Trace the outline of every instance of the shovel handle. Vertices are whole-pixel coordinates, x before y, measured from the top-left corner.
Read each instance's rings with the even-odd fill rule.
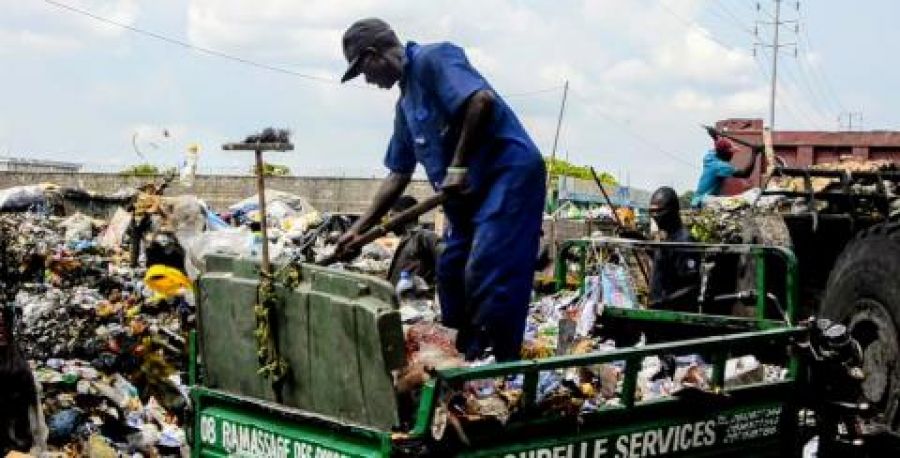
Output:
[[[701,125],[713,139],[719,137],[723,137],[728,139],[733,142],[752,149],[762,149],[764,145],[757,144],[744,140],[738,138],[731,134],[717,130],[717,129],[711,126]]]
[[[362,234],[351,244],[347,248],[342,254],[334,253],[319,261],[317,264],[325,266],[338,262],[346,253],[352,252],[396,229],[401,228],[418,217],[432,210],[442,204],[446,201],[446,195],[442,193],[438,193],[397,214],[397,215],[381,224],[372,227]]]

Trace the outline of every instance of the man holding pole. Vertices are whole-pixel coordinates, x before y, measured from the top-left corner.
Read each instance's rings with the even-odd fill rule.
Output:
[[[338,242],[338,254],[352,248],[361,233],[378,222],[408,185],[417,163],[422,165],[434,189],[445,194],[444,210],[449,223],[445,233],[445,247],[438,262],[437,275],[443,323],[458,330],[457,347],[469,360],[480,358],[489,347],[499,361],[518,359],[531,293],[546,190],[546,174],[543,159],[512,110],[470,64],[461,48],[449,43],[403,45],[388,24],[375,18],[356,21],[343,36],[343,50],[350,65],[341,81],[347,81],[363,73],[367,82],[387,90],[399,83],[400,97],[396,107],[394,130],[384,161],[390,172],[378,190],[370,207]]]

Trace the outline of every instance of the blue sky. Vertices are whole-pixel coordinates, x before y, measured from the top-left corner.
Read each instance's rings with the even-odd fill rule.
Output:
[[[561,156],[629,178],[632,184],[649,188],[668,183],[682,190],[693,186],[708,139],[697,125],[728,116],[767,117],[769,59],[751,54],[754,40],[769,40],[769,26],[759,25],[760,38],[753,37],[754,21],[768,21],[773,1],[761,0],[762,12],[749,0],[438,0],[434,1],[318,0],[153,0],[54,0],[119,22],[252,61],[333,81],[311,80],[214,57],[96,21],[41,0],[3,0],[0,21],[0,154],[82,162],[95,169],[114,170],[144,160],[163,166],[179,164],[188,143],[201,144],[201,168],[223,172],[249,169],[250,157],[220,150],[220,145],[270,125],[293,129],[296,151],[271,155],[270,161],[288,164],[295,173],[338,173],[373,176],[382,174],[381,160],[390,131],[397,92],[334,84],[344,67],[339,39],[345,27],[358,17],[379,16],[392,23],[404,40],[455,42],[466,48],[471,59],[511,103],[544,153],[550,152],[563,81],[569,79],[571,90],[559,147]],[[899,129],[896,55],[900,55],[900,32],[893,26],[900,17],[900,2],[885,0],[859,2],[808,0],[796,11],[794,2],[782,2],[786,19],[800,19],[799,35],[790,24],[781,29],[784,42],[799,42],[798,58],[790,47],[783,50],[777,129],[835,129],[841,111],[862,112],[866,129]]]

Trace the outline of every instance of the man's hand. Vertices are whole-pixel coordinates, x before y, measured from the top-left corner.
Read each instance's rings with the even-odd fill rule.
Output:
[[[449,167],[445,178],[442,183],[441,187],[444,192],[451,195],[464,195],[469,191],[468,186],[468,176],[467,169],[462,167]]]
[[[357,230],[352,228],[338,238],[338,240],[335,249],[335,255],[341,258],[347,256],[350,252],[351,246],[354,250],[360,248],[354,246],[360,237],[360,235]]]

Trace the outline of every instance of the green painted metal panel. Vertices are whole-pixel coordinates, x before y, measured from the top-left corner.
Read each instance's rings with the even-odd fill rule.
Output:
[[[780,403],[769,402],[743,406],[739,408],[717,410],[713,408],[673,410],[667,415],[654,421],[635,421],[608,425],[600,428],[586,428],[569,435],[535,437],[529,441],[502,441],[497,445],[463,452],[456,456],[470,458],[593,458],[671,456],[688,456],[692,457],[711,456],[782,456],[787,445],[783,427],[795,412]]]
[[[375,278],[308,265],[303,265],[298,272],[299,283],[276,277],[274,293],[278,300],[274,308],[278,349],[290,368],[281,388],[282,401],[284,405],[328,416],[338,421],[368,426],[387,431],[399,422],[391,372],[404,362],[404,346],[396,300],[389,284]],[[207,261],[207,272],[200,279],[200,347],[206,386],[236,394],[269,401],[277,399],[269,380],[257,374],[256,340],[253,334],[256,325],[253,313],[258,284],[258,262],[212,255]]]
[[[199,447],[195,456],[208,457],[245,456],[249,457],[302,458],[326,457],[331,458],[368,457],[377,458],[389,456],[382,450],[382,443],[378,441],[365,440],[362,436],[336,433],[307,423],[295,422],[275,416],[269,416],[222,406],[205,408],[199,415]]]
[[[312,406],[314,389],[311,367],[311,341],[310,330],[311,324],[309,312],[309,284],[300,284],[297,289],[291,289],[280,287],[276,289],[276,294],[280,297],[284,297],[290,306],[276,308],[276,321],[283,324],[280,328],[278,336],[278,348],[283,349],[289,349],[291,357],[287,378],[289,386],[293,389],[283,390],[283,402],[288,405],[299,406]]]
[[[220,387],[236,393],[243,393],[270,401],[275,399],[269,383],[266,379],[256,374],[257,367],[256,344],[253,335],[255,323],[252,307],[256,300],[256,282],[252,280],[235,278],[228,272],[214,272],[204,277],[200,283],[200,307],[201,319],[200,334],[201,360],[204,369],[205,383],[212,387]]]

